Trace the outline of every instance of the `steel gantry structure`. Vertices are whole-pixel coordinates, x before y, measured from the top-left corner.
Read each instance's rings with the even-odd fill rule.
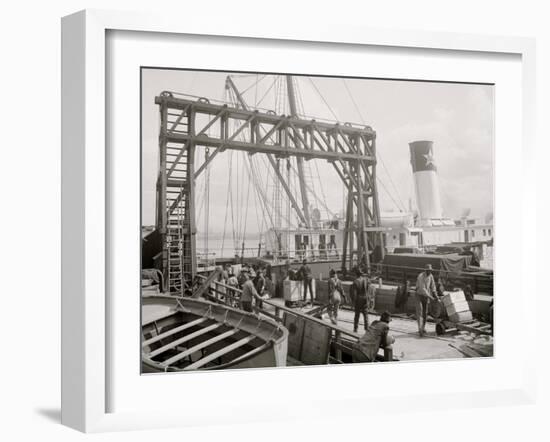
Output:
[[[355,125],[323,122],[298,118],[294,115],[278,115],[271,111],[264,112],[211,103],[204,98],[193,101],[170,92],[163,92],[154,99],[160,110],[159,152],[160,165],[157,183],[157,226],[162,238],[162,266],[168,290],[183,294],[195,277],[197,269],[195,236],[196,232],[194,205],[195,179],[220,153],[228,149],[246,152],[250,155],[265,154],[277,173],[276,159],[296,157],[303,161],[321,159],[329,162],[346,187],[348,194],[343,249],[342,266],[351,266],[354,258],[370,267],[369,254],[378,244],[383,251],[376,179],[376,132],[370,127],[359,127]],[[307,226],[309,208],[301,207],[280,172],[275,174],[280,181],[298,218]],[[195,152],[198,145],[213,150],[195,171]]]

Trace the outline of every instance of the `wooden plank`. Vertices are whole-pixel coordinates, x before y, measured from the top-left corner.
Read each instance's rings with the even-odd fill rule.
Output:
[[[458,330],[471,332],[484,335],[492,335],[492,331],[489,329],[478,327],[480,328],[473,327],[466,325],[458,323],[455,326]]]
[[[224,325],[220,323],[216,323],[209,326],[203,328],[195,332],[185,336],[155,350],[148,354],[148,358],[152,358],[170,349],[172,349],[179,345],[192,339],[196,337],[200,336],[216,329]]]
[[[460,346],[450,343],[449,345],[457,350],[466,356],[472,358],[477,358],[482,357],[484,356],[466,345],[460,345]]]
[[[283,316],[283,325],[287,328],[289,332],[287,344],[288,348],[287,352],[291,357],[301,361],[302,345],[305,323],[304,319],[290,314],[285,312]]]
[[[188,349],[169,359],[164,361],[161,365],[168,366],[192,354],[197,351],[207,347],[213,344],[231,336],[235,334],[241,330],[238,329],[234,329],[216,336],[208,340],[202,342]]]
[[[290,308],[280,305],[276,303],[272,300],[266,299],[268,300],[263,300],[263,303],[274,307],[278,307],[282,311],[291,315],[299,318],[303,318],[308,321],[314,322],[332,330],[339,330],[343,336],[349,336],[353,338],[358,338],[357,334],[350,330],[337,325],[332,324],[328,322],[322,320],[294,310]],[[353,283],[349,282],[348,288],[346,288],[346,281],[342,283],[344,289],[345,295],[348,290],[349,292],[349,287]]]
[[[302,342],[302,348],[300,360],[305,364],[312,365],[319,365],[327,363],[330,351],[330,346],[332,330],[314,322],[306,321],[304,327]]]
[[[142,343],[142,347],[144,347],[161,340],[172,335],[184,330],[200,324],[207,320],[204,316],[198,319],[190,322],[178,327],[172,329],[153,337],[147,340]]]
[[[335,341],[337,345],[336,347],[336,351],[335,358],[338,360],[342,360],[341,338],[341,333],[338,331],[336,331],[335,334]]]
[[[201,297],[210,287],[210,286],[215,279],[221,273],[221,269],[217,269],[209,275],[202,283],[199,288],[194,291],[192,295],[192,298],[196,299]]]
[[[231,361],[229,362],[233,365],[238,363],[254,355],[262,352],[266,349],[273,345],[271,341],[269,341],[258,347],[257,347],[242,355]],[[226,365],[228,364],[223,364]]]
[[[190,370],[199,368],[216,359],[228,353],[249,343],[257,337],[254,335],[250,335],[236,342],[213,353],[208,355],[192,364],[184,368],[184,370]]]

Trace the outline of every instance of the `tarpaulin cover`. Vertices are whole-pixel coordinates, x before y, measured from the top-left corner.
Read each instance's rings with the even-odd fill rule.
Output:
[[[467,269],[470,266],[471,256],[463,256],[456,254],[447,254],[443,255],[431,254],[386,254],[383,261],[383,265],[406,267],[422,269],[428,264],[432,265],[434,271],[442,270],[451,273],[461,272]]]

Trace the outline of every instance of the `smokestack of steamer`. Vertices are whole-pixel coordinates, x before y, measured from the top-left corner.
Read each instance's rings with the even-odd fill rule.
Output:
[[[437,170],[433,154],[433,141],[415,141],[409,143],[411,158],[411,163],[413,171],[417,204],[421,220],[440,219],[443,217],[437,176]]]

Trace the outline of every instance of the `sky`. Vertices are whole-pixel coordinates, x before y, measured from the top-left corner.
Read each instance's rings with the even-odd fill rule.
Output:
[[[361,79],[294,76],[299,113],[310,118],[334,120],[369,125],[377,132],[377,170],[380,207],[382,211],[408,211],[410,199],[415,207],[414,185],[408,143],[417,140],[433,140],[444,216],[457,217],[469,208],[472,216],[483,218],[493,211],[494,86],[486,85],[371,79]],[[273,200],[276,190],[264,157],[254,155],[256,178],[250,175],[245,154],[227,150],[219,155],[197,180],[197,227],[200,234],[207,230],[212,234],[235,231],[257,232],[271,226],[265,208],[261,202],[261,193]],[[155,186],[158,163],[159,110],[153,98],[165,90],[223,101],[225,80],[230,73],[153,69],[142,69],[142,221],[144,225],[154,225],[155,203]],[[289,113],[283,77],[278,82],[275,75],[232,73],[233,79],[249,106],[273,110],[279,113]],[[323,218],[342,211],[344,204],[343,185],[331,166],[321,159],[305,162],[307,180],[323,204],[310,196],[311,206],[319,208]],[[197,150],[197,166],[204,161],[205,153],[203,147]],[[287,203],[283,201],[283,220],[287,213]]]

